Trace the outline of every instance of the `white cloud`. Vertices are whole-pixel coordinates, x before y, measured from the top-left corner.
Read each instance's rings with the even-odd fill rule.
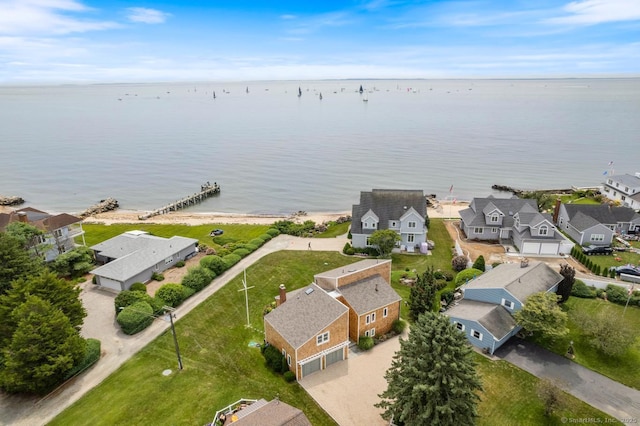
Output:
[[[294,15],[290,14],[285,14],[280,16],[280,19],[285,20],[292,20],[298,18]]]
[[[158,10],[146,8],[138,7],[127,8],[128,15],[127,17],[130,21],[135,22],[150,24],[157,24],[164,23],[169,16],[171,16],[170,14]]]
[[[118,27],[117,22],[89,20],[79,18],[77,14],[93,10],[74,0],[11,0],[0,3],[0,34],[13,35],[45,34],[49,35],[58,34],[65,34],[101,30]]]
[[[579,24],[590,25],[608,22],[629,21],[640,20],[640,2],[637,0],[584,0],[568,3],[562,8],[568,15],[551,18],[545,22],[557,24]]]

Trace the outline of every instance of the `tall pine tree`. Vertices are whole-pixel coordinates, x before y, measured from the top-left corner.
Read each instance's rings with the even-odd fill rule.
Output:
[[[410,317],[415,322],[422,313],[432,310],[436,292],[436,281],[434,269],[430,265],[421,276],[418,276],[415,285],[411,288],[409,301]]]
[[[479,398],[478,392],[482,390],[481,382],[475,370],[473,352],[464,335],[454,327],[446,316],[426,311],[411,328],[408,340],[400,340],[401,348],[394,357],[392,365],[385,375],[389,387],[380,395],[383,400],[375,405],[384,409],[383,418],[388,419],[393,418],[394,423],[407,426],[440,425],[470,425],[475,423]]]
[[[43,269],[43,262],[40,258],[32,257],[24,247],[19,239],[4,232],[0,232],[0,295],[4,294],[11,286],[11,282],[19,278],[26,277]]]

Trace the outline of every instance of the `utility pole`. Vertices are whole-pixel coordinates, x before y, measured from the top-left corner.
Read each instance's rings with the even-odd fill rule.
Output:
[[[243,284],[243,289],[237,290],[239,291],[243,291],[245,292],[246,312],[247,318],[247,322],[246,327],[250,327],[249,309],[248,304],[248,289],[254,288],[254,286],[248,287],[247,288],[246,272],[246,268],[244,271],[244,277],[242,282]]]
[[[183,370],[183,364],[181,358],[177,336],[175,329],[173,318],[173,308],[166,306],[163,307],[168,314],[171,326],[172,333],[175,347],[175,349],[178,361],[179,370]]]

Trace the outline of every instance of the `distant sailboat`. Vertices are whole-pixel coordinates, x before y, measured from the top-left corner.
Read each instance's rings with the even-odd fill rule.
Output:
[[[319,99],[322,100],[323,98],[322,93],[319,94]]]
[[[246,90],[247,95],[249,93],[249,89],[247,85]]]
[[[301,97],[302,96],[302,92],[300,86],[299,88],[298,97]]]
[[[362,85],[360,85],[359,92],[361,95],[363,93],[363,89]]]
[[[216,99],[216,94],[214,90],[213,93],[213,99]]]

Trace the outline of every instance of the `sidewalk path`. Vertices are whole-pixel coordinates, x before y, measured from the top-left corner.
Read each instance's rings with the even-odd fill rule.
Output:
[[[546,350],[536,345],[518,338],[513,338],[496,351],[495,355],[540,378],[552,379],[558,382],[558,386],[568,393],[582,400],[596,408],[626,423],[640,421],[640,391],[630,388],[582,366],[566,358]]]
[[[133,336],[123,334],[115,321],[114,308],[115,294],[88,283],[83,286],[81,298],[88,313],[82,331],[83,338],[96,338],[101,341],[102,355],[100,360],[89,370],[61,388],[42,399],[12,395],[0,394],[0,425],[24,426],[45,425],[66,408],[78,400],[88,391],[99,384],[122,365],[126,361],[169,328],[170,324],[164,321],[154,321],[147,329]],[[230,269],[218,277],[207,287],[184,302],[174,312],[178,321],[198,305],[216,292],[249,266],[268,254],[283,250],[308,250],[309,242],[313,251],[341,251],[347,241],[346,236],[334,238],[301,238],[285,235],[281,235],[268,242],[257,250],[244,258]]]

